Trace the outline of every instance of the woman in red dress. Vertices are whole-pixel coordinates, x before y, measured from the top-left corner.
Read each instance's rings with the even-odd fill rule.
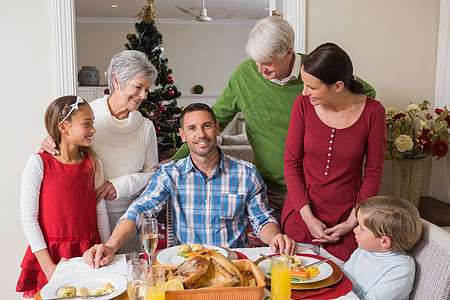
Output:
[[[284,157],[285,161],[284,172],[288,190],[288,195],[282,212],[282,230],[298,242],[321,244],[329,252],[342,260],[346,261],[357,247],[353,230],[357,223],[354,213],[355,205],[367,198],[377,195],[380,187],[385,151],[385,111],[380,102],[363,95],[363,87],[353,75],[353,66],[347,53],[335,44],[327,43],[318,47],[305,58],[302,64],[301,75],[304,82],[304,88],[301,95],[295,100],[289,127]]]
[[[22,269],[16,289],[17,292],[24,292],[24,297],[31,298],[50,280],[56,268],[57,263],[62,259],[80,256],[93,245],[107,240],[109,236],[109,225],[104,200],[97,205],[95,193],[96,177],[98,184],[101,184],[101,170],[100,163],[90,148],[95,130],[93,126],[94,116],[89,104],[78,96],[65,96],[57,99],[50,104],[46,112],[45,119],[47,131],[57,142],[60,155],[56,156],[47,153],[31,155],[22,174],[21,195],[21,222],[30,245],[27,250],[21,265]]]

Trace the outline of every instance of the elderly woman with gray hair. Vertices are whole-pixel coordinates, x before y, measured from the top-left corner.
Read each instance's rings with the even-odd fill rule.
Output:
[[[127,209],[130,204],[139,196],[143,188],[147,185],[153,174],[158,168],[158,158],[156,133],[152,122],[141,115],[137,110],[141,103],[147,98],[147,94],[158,73],[144,53],[133,50],[124,50],[113,57],[108,68],[108,84],[111,95],[106,95],[102,98],[97,99],[90,103],[95,117],[95,125],[96,133],[93,144],[94,150],[103,163],[104,175],[106,181],[96,192],[97,200],[106,199],[106,203],[111,230],[113,230],[117,221]],[[139,238],[135,238],[120,249],[118,253],[123,253],[141,250]],[[59,154],[51,137],[47,137],[42,143],[40,151],[45,151],[55,155]]]

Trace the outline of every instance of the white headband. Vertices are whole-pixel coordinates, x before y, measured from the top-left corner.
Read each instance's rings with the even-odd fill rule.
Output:
[[[77,97],[76,102],[74,104],[70,105],[71,109],[70,110],[67,114],[63,119],[61,122],[64,122],[71,114],[75,109],[79,109],[78,104],[85,103],[86,101],[82,98],[78,96]]]

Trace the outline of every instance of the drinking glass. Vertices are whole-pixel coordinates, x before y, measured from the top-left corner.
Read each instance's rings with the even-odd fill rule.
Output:
[[[159,268],[155,267],[151,267],[149,270],[148,279],[148,286],[147,291],[146,300],[164,300],[165,298],[165,273],[164,269]]]
[[[144,300],[146,295],[148,282],[148,264],[146,260],[142,259],[129,259],[127,266],[127,289],[128,295],[130,300]]]
[[[142,221],[141,228],[141,239],[143,246],[144,250],[148,256],[148,262],[149,266],[152,266],[152,259],[151,257],[155,250],[156,250],[158,242],[158,223],[156,219],[154,218],[147,218]]]
[[[272,257],[271,280],[271,296],[273,300],[289,300],[291,293],[291,260],[289,256],[283,255]]]

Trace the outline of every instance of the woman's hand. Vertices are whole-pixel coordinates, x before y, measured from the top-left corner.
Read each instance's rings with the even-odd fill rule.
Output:
[[[56,147],[56,144],[53,138],[49,135],[42,141],[40,148],[38,149],[38,153],[42,153],[46,152],[51,154],[54,155],[59,155],[59,151]]]
[[[302,218],[307,226],[309,231],[313,238],[312,242],[323,243],[334,243],[338,241],[340,237],[334,237],[326,233],[327,227],[324,223],[315,217],[312,213],[309,205],[305,205],[299,212]]]
[[[340,223],[333,227],[325,230],[324,232],[329,235],[333,237],[341,237],[355,228],[357,224],[357,220],[355,214],[355,209],[353,208],[348,218],[345,222]]]
[[[117,192],[114,186],[111,182],[106,182],[96,190],[96,194],[97,204],[103,199],[108,200],[115,200],[117,197]]]

